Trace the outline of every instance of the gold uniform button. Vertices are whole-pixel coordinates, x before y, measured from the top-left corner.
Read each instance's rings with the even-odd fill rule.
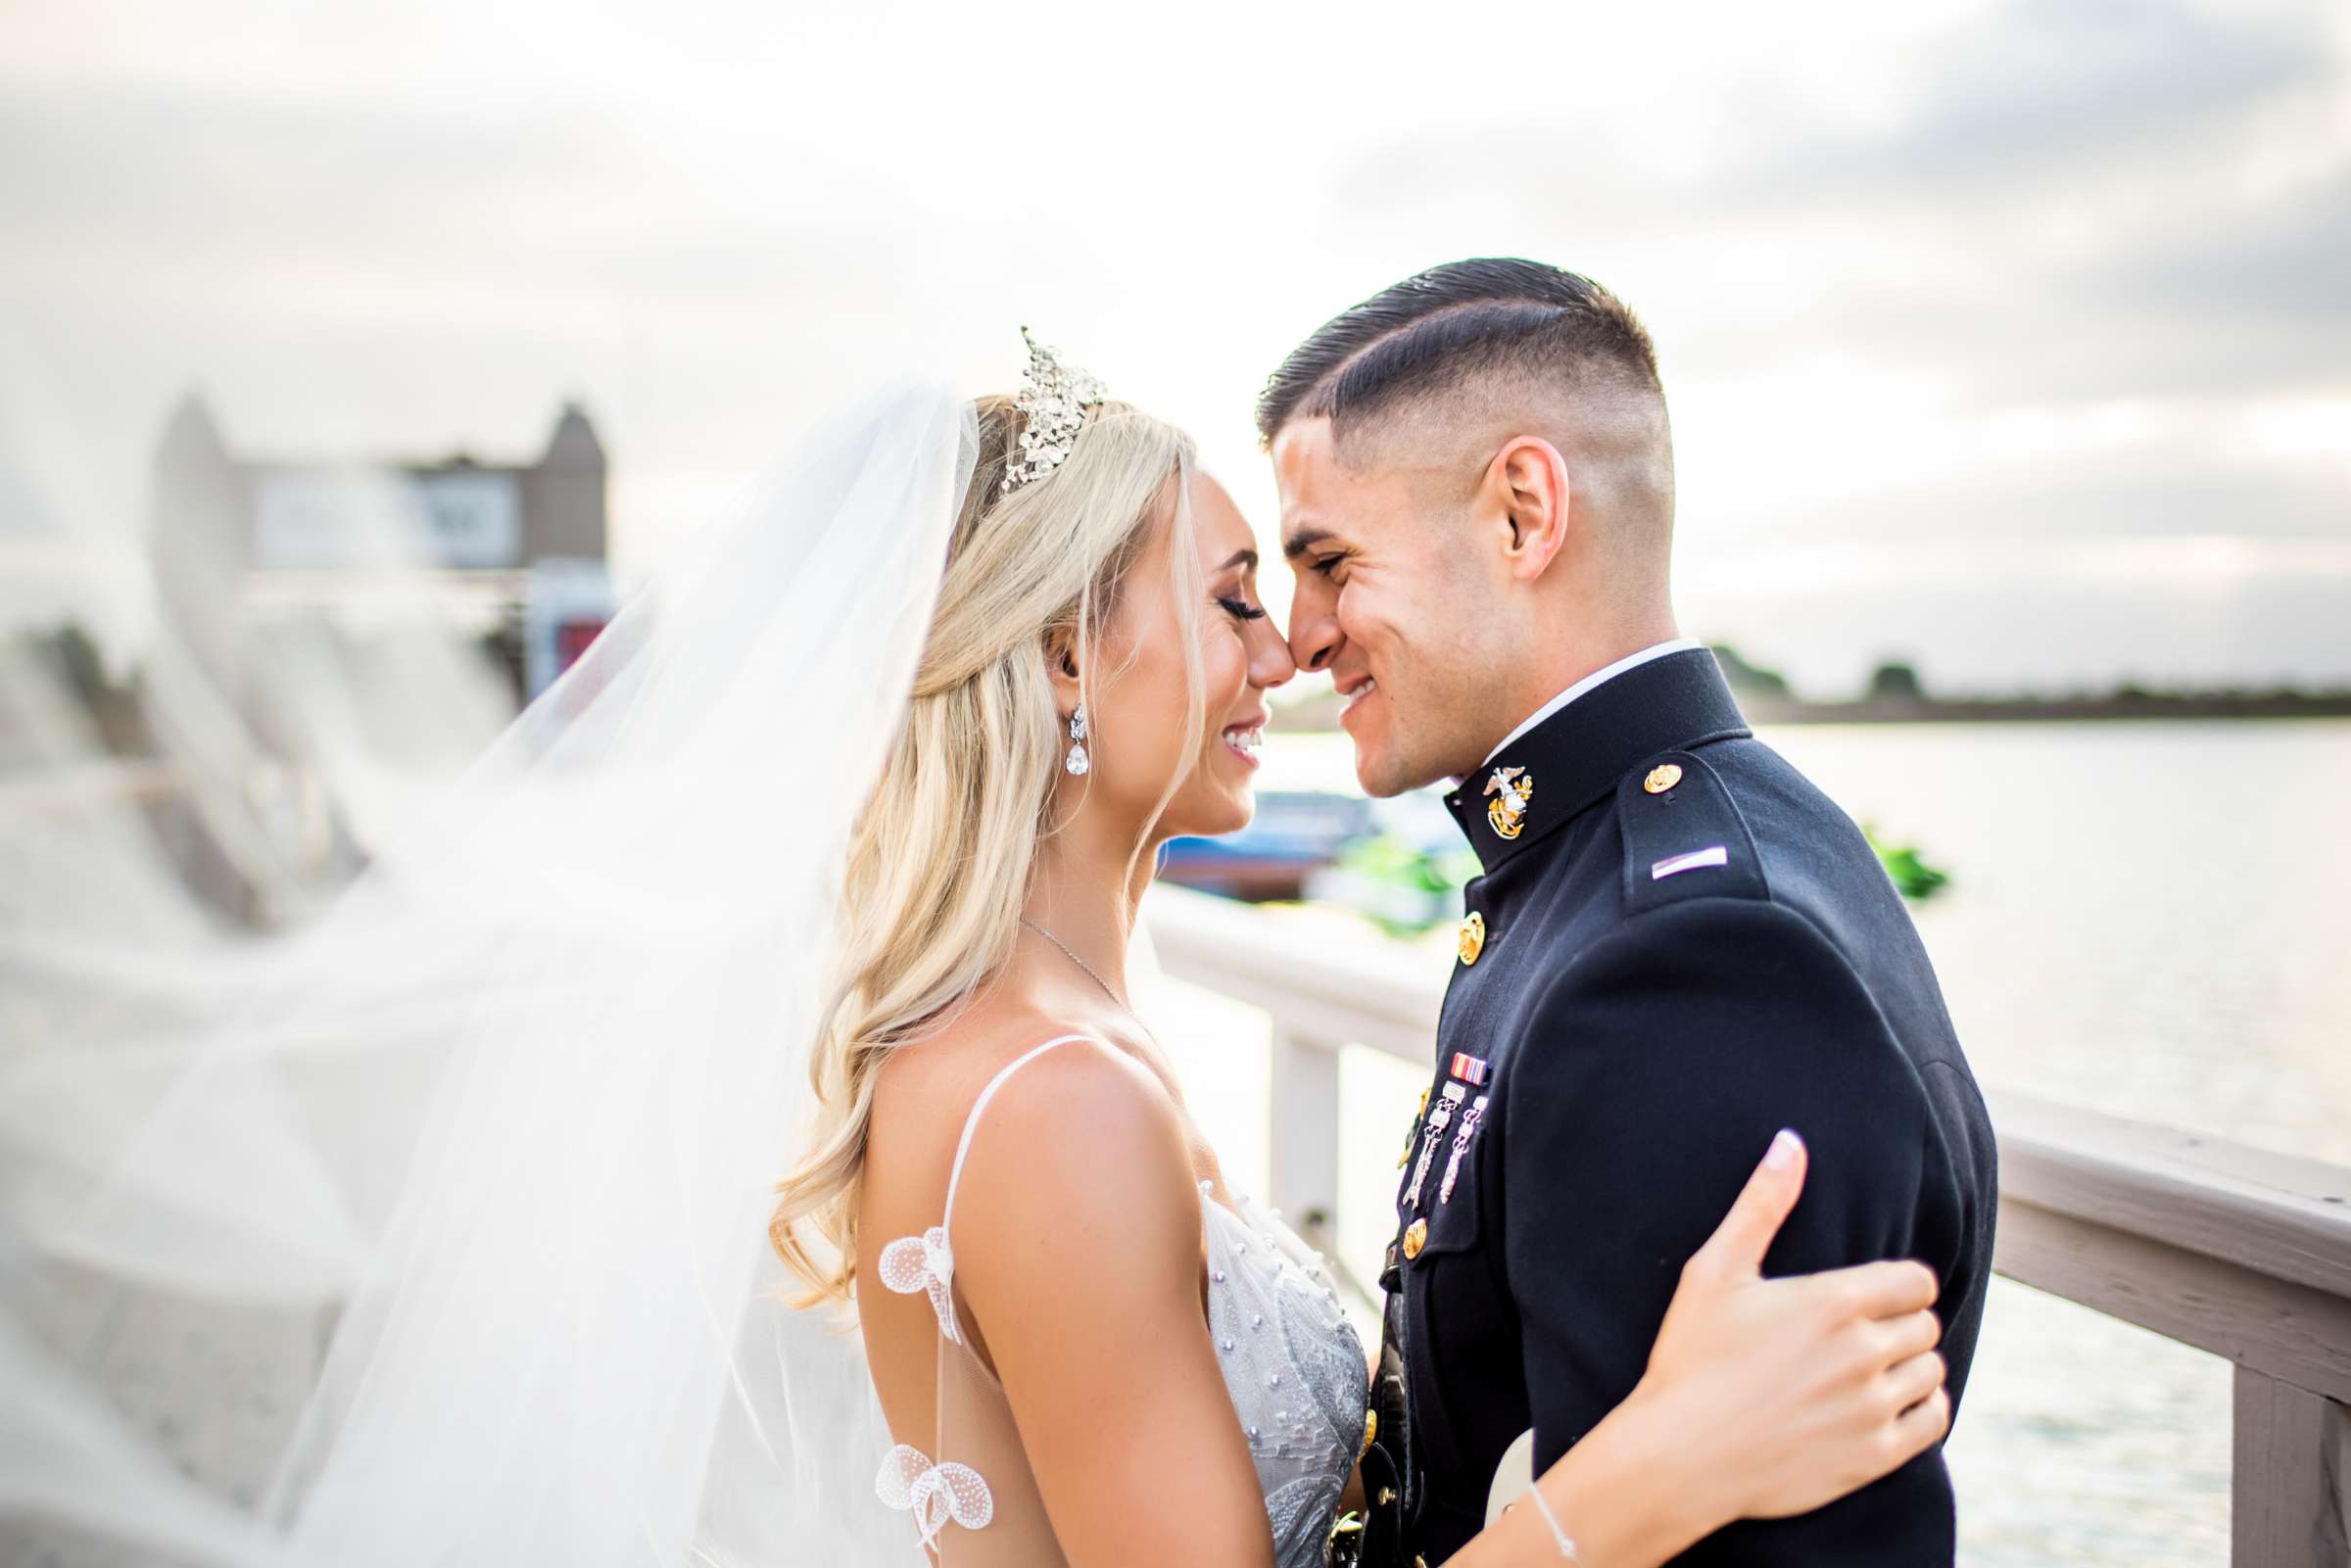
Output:
[[[1684,771],[1678,764],[1666,763],[1655,767],[1645,779],[1643,787],[1649,794],[1661,794],[1675,787],[1683,779]]]
[[[1474,965],[1481,954],[1486,937],[1486,926],[1481,912],[1470,912],[1461,923],[1458,934],[1458,956],[1463,966]]]
[[[1403,1241],[1404,1256],[1409,1260],[1418,1258],[1425,1244],[1428,1226],[1425,1218],[1415,1218],[1406,1230]]]

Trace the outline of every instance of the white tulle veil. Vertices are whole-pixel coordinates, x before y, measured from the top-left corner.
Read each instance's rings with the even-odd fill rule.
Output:
[[[893,392],[818,431],[740,517],[706,531],[426,814],[388,842],[327,918],[293,939],[216,952],[180,977],[121,971],[0,1057],[0,1556],[67,1562],[553,1565],[918,1561],[911,1524],[874,1499],[873,1464],[888,1445],[854,1336],[829,1314],[789,1309],[765,1225],[806,1087],[805,1052],[830,976],[842,851],[898,722],[976,451],[971,407],[942,389]]]

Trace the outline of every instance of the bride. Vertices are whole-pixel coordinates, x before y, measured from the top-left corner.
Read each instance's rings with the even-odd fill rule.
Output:
[[[1129,942],[1160,843],[1244,825],[1267,692],[1295,672],[1256,594],[1253,537],[1183,437],[1037,352],[1019,399],[908,390],[857,406],[644,594],[424,818],[391,838],[328,919],[299,938],[208,951],[49,955],[24,921],[0,935],[46,1029],[0,1060],[0,1544],[28,1560],[411,1567],[420,1562],[615,1568],[885,1562],[1305,1564],[1346,1559],[1367,1416],[1366,1356],[1319,1261],[1277,1219],[1231,1190],[1128,991]],[[1758,1261],[1802,1184],[1803,1150],[1784,1136],[1684,1277],[1639,1388],[1462,1555],[1463,1563],[1658,1564],[1733,1518],[1803,1512],[1896,1467],[1945,1429],[1930,1275],[1903,1262],[1765,1282]]]

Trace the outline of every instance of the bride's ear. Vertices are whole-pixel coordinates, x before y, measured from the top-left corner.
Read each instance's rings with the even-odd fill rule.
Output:
[[[1047,633],[1045,643],[1048,676],[1054,689],[1057,710],[1065,723],[1083,700],[1083,695],[1075,630],[1068,628],[1055,628]]]

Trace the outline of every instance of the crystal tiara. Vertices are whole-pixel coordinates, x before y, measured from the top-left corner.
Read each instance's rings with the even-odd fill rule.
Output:
[[[1066,460],[1085,423],[1088,410],[1104,402],[1108,394],[1094,375],[1064,362],[1054,349],[1038,345],[1025,325],[1020,331],[1031,356],[1014,405],[1023,418],[1018,452],[1008,464],[1002,490],[1007,493],[1051,474]]]

